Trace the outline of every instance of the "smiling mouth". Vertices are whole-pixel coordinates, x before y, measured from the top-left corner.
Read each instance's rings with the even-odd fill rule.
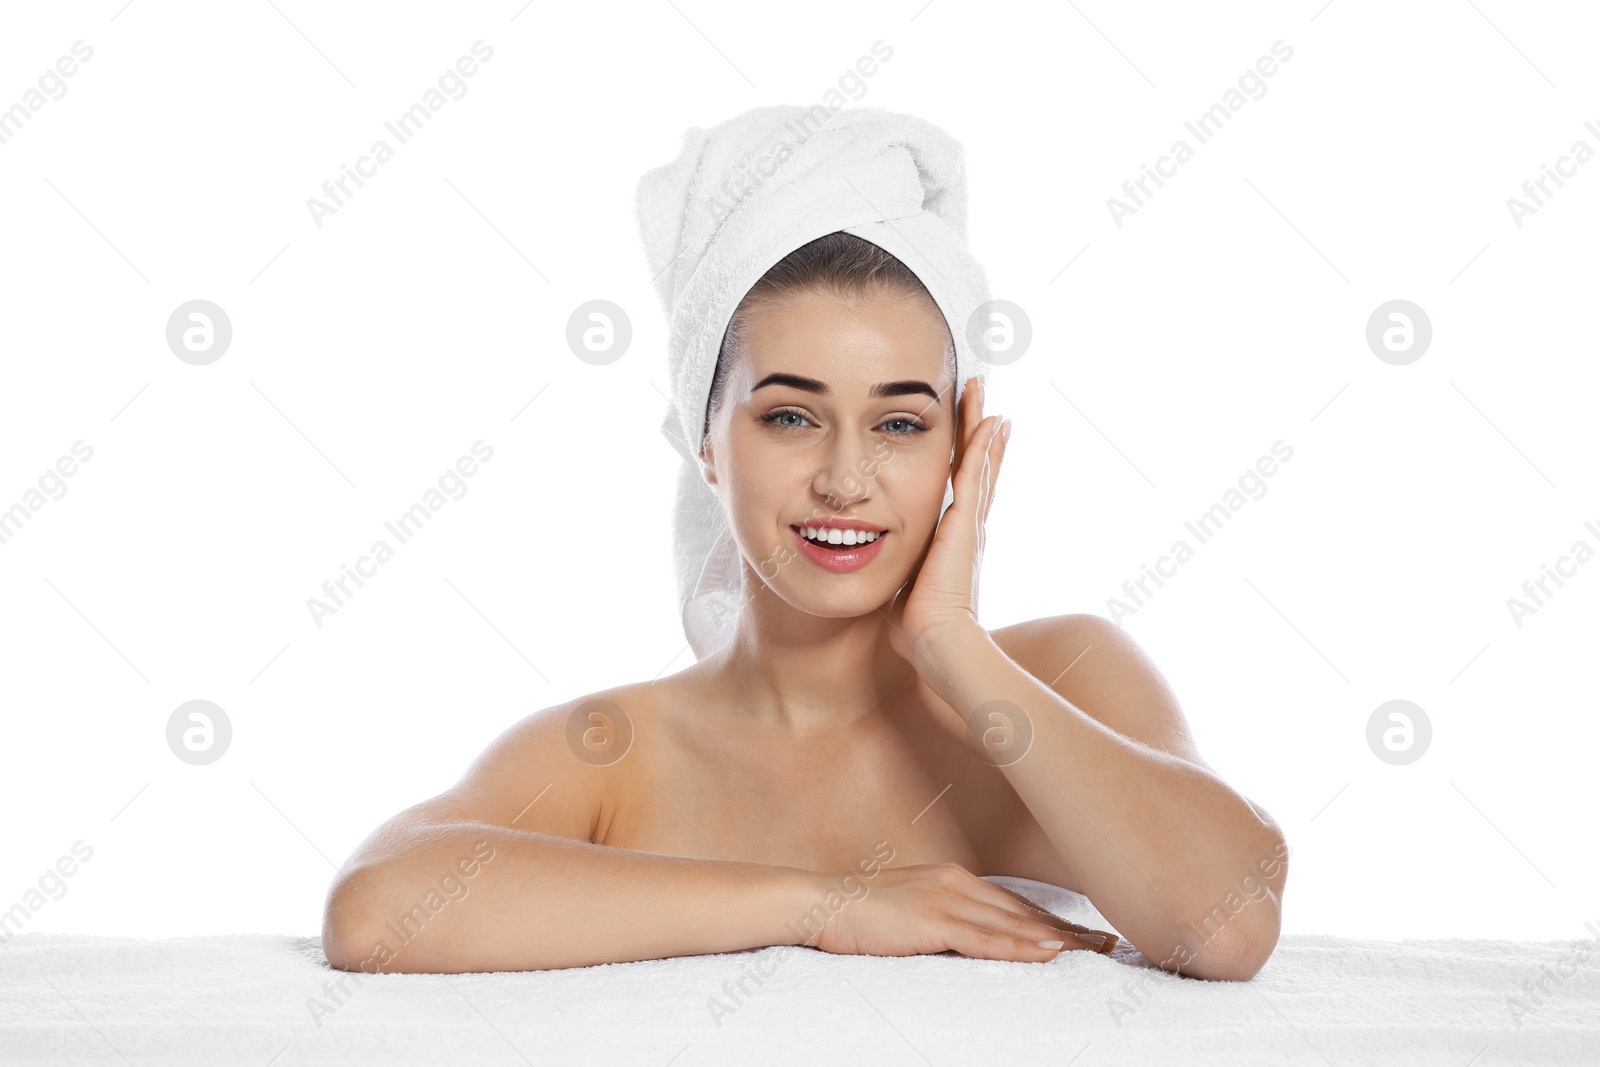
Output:
[[[887,531],[853,531],[792,525],[791,528],[801,535],[807,542],[817,547],[838,552],[847,552],[875,542],[887,535]]]

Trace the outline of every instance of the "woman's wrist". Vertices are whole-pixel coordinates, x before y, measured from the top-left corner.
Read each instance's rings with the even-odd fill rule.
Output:
[[[796,945],[814,945],[833,912],[829,908],[829,897],[838,878],[817,871],[794,867],[781,869],[776,878],[777,886],[771,896],[772,917],[777,926],[773,944]]]
[[[931,689],[948,703],[952,701],[954,690],[954,675],[974,650],[988,646],[997,648],[989,632],[971,615],[954,617],[919,634],[913,643],[917,653],[913,663],[919,674]]]

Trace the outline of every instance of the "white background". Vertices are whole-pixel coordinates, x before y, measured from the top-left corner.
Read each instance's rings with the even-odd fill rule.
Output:
[[[8,5],[0,32],[0,107],[11,107],[80,39],[94,54],[0,149],[0,509],[11,507],[80,439],[94,455],[0,550],[0,693],[4,755],[0,909],[9,908],[80,838],[94,853],[24,929],[157,936],[240,931],[314,933],[333,868],[385,817],[448,786],[499,731],[534,708],[690,664],[673,605],[667,520],[676,456],[658,430],[667,402],[663,320],[633,223],[636,179],[676,153],[683,132],[767,103],[816,103],[880,39],[894,50],[851,104],[911,111],[949,130],[968,150],[971,240],[995,291],[1031,316],[1033,348],[990,374],[990,408],[1015,420],[987,548],[982,610],[988,626],[1071,612],[1097,613],[1281,439],[1294,456],[1144,607],[1121,619],[1175,687],[1206,759],[1282,823],[1294,851],[1283,928],[1377,937],[1573,938],[1600,915],[1593,781],[1600,560],[1584,566],[1519,628],[1506,603],[1581,538],[1599,549],[1594,308],[1599,160],[1588,163],[1518,228],[1505,202],[1580,139],[1600,149],[1595,12],[1578,3],[1240,4],[1137,13],[1109,4],[824,3],[770,9],[701,0],[616,4],[333,5],[113,0],[87,5]],[[495,453],[430,523],[319,629],[305,605],[481,438]],[[305,205],[481,39],[494,56],[319,229]],[[624,358],[596,368],[566,349],[567,316],[595,297],[626,308],[635,336]],[[1405,367],[1378,360],[1364,338],[1373,309],[1395,298],[1417,302],[1432,320],[1432,346]],[[164,739],[172,710],[199,697],[226,709],[234,739],[214,765],[180,763]],[[231,317],[232,346],[209,367],[179,362],[164,339],[172,310],[199,297]],[[1434,738],[1417,762],[1392,767],[1367,747],[1368,717],[1391,698],[1423,707]],[[1294,54],[1207,144],[1185,130],[1281,39]],[[1106,202],[1182,136],[1196,155],[1119,228]]]

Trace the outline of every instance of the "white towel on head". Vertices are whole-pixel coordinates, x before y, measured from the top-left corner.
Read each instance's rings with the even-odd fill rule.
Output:
[[[743,598],[743,566],[716,492],[705,481],[696,460],[714,368],[726,328],[741,299],[768,269],[793,250],[824,235],[841,230],[871,241],[897,257],[919,277],[939,306],[955,341],[958,404],[966,379],[983,373],[983,359],[967,338],[969,322],[989,297],[984,270],[967,249],[965,166],[961,145],[943,130],[915,116],[867,107],[837,111],[786,105],[755,108],[711,128],[689,128],[677,158],[644,174],[636,192],[636,213],[655,285],[670,321],[668,361],[673,396],[662,429],[682,457],[674,509],[675,570],[684,631],[698,659],[717,649],[731,633]]]

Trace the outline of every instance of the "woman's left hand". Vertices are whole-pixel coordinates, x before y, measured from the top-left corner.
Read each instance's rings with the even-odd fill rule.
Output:
[[[977,624],[978,585],[986,522],[1009,435],[1010,421],[999,416],[982,417],[983,391],[981,379],[973,377],[963,392],[959,425],[962,429],[953,479],[953,501],[943,513],[931,542],[910,579],[897,596],[889,616],[892,624],[890,640],[895,651],[916,665],[918,652],[933,634],[950,625]]]

